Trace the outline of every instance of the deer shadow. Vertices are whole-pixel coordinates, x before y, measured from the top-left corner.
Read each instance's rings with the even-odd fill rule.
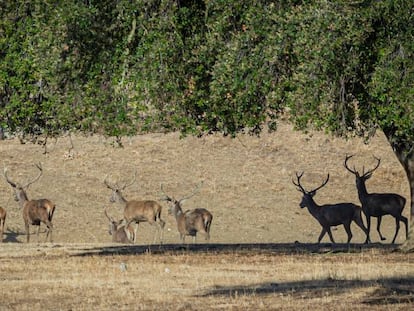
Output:
[[[16,230],[11,229],[7,229],[4,233],[5,239],[4,237],[3,242],[10,243],[23,243],[16,238],[21,235],[25,235],[25,233],[24,232],[20,232]]]
[[[358,253],[365,250],[378,249],[389,251],[398,251],[398,245],[376,243],[366,244],[337,244],[323,243],[319,244],[305,243],[237,243],[227,244],[216,243],[184,244],[164,244],[142,245],[133,245],[125,244],[94,247],[81,249],[80,253],[73,256],[85,256],[96,255],[100,256],[127,255],[155,254],[170,255],[186,253],[209,253],[222,254],[240,252],[253,252],[259,254],[265,253],[272,254],[283,254],[287,255],[292,254],[296,255],[301,254],[309,254],[314,253],[318,254],[333,253]]]
[[[273,282],[245,285],[217,286],[207,289],[202,293],[194,296],[199,297],[203,297],[222,296],[227,297],[268,295],[271,294],[288,295],[298,299],[322,298],[326,296],[339,295],[348,292],[370,287],[376,289],[369,293],[362,300],[362,304],[375,305],[405,303],[414,303],[414,275],[402,278],[386,278],[371,280],[346,280],[329,278],[325,279],[308,280],[288,282]]]
[[[12,229],[8,228],[4,233],[5,238],[3,238],[3,242],[10,243],[24,243],[23,241],[19,241],[18,238],[20,236],[26,236],[26,233],[18,230],[19,229]],[[40,229],[39,232],[39,234],[43,234],[47,232],[47,230],[45,229]],[[31,230],[30,236],[35,236],[36,238],[37,232],[33,231],[32,231]]]

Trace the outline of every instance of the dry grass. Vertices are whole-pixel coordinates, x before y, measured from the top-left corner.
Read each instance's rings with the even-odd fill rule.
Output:
[[[310,188],[319,184],[330,172],[331,178],[327,186],[318,192],[316,199],[319,204],[345,201],[358,203],[354,179],[343,167],[345,154],[356,153],[352,165],[369,167],[374,164],[372,154],[382,158],[381,165],[367,185],[370,191],[397,192],[408,198],[409,190],[404,173],[382,135],[376,136],[368,146],[358,139],[343,140],[316,133],[303,134],[292,131],[289,125],[282,123],[277,133],[264,133],[260,138],[245,136],[234,139],[217,136],[179,139],[178,134],[155,134],[139,136],[126,140],[124,149],[113,148],[108,140],[101,137],[73,137],[75,150],[70,150],[69,138],[63,138],[48,144],[49,153],[44,156],[42,147],[30,144],[22,145],[16,140],[0,141],[1,158],[12,179],[24,181],[37,173],[33,163],[42,162],[44,174],[41,180],[31,186],[28,192],[30,198],[47,197],[56,203],[54,244],[36,244],[36,236],[28,246],[25,242],[22,215],[7,183],[0,181],[0,203],[7,211],[5,242],[0,246],[1,288],[0,310],[110,310],[168,309],[175,310],[223,309],[227,310],[264,309],[369,309],[406,309],[412,303],[414,271],[412,254],[393,252],[394,247],[377,243],[369,247],[358,245],[366,239],[361,230],[353,225],[352,249],[314,246],[321,229],[316,220],[298,206],[301,195],[290,182],[296,171],[304,171],[303,184]],[[164,247],[153,246],[147,250],[156,229],[146,224],[139,225],[138,245],[130,247],[111,245],[103,209],[108,203],[110,192],[102,183],[107,173],[112,180],[130,180],[136,169],[138,181],[124,192],[127,198],[159,199],[161,183],[167,193],[177,198],[187,195],[203,179],[204,184],[199,193],[184,203],[184,208],[205,207],[214,214],[210,244],[200,244],[187,249],[177,244],[179,240],[175,220],[164,211],[161,218],[167,221]],[[385,216],[382,227],[384,235],[390,240],[394,233],[394,220]],[[340,244],[346,241],[344,229],[340,227],[332,233]],[[122,206],[114,206],[110,213],[117,218],[122,216]],[[371,240],[379,242],[378,235],[372,227]],[[404,236],[401,229],[397,242],[404,242]],[[125,263],[128,269],[122,273],[120,263]],[[408,217],[408,205],[403,214]]]
[[[141,246],[123,247],[84,244],[28,246],[9,244],[1,252],[14,253],[17,257],[1,256],[2,275],[0,285],[3,289],[0,310],[209,310],[312,310],[407,310],[414,302],[414,265],[413,256],[377,247],[345,250],[337,248],[333,253],[327,247],[274,245],[267,248],[256,245],[240,247],[213,247],[209,249],[204,246],[192,247],[188,250],[172,245],[150,251]]]

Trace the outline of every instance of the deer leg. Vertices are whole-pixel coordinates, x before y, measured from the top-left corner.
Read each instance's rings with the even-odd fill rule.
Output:
[[[165,225],[165,221],[164,221],[160,218],[158,216],[158,222],[161,229],[163,229]]]
[[[386,240],[386,238],[382,236],[381,232],[380,231],[380,227],[382,219],[382,216],[379,216],[377,219],[377,231],[379,234],[380,238],[382,241]]]
[[[207,227],[206,225],[207,237],[208,242],[210,239],[210,228],[211,222],[208,222]]]
[[[322,230],[318,239],[318,245],[320,243],[322,239],[325,235],[327,231],[326,230],[325,228],[322,228]]]
[[[163,219],[157,218],[159,219],[158,223],[159,225],[159,229],[160,233],[159,231],[160,244],[163,244],[163,236],[165,224],[165,221],[161,220]]]
[[[366,235],[366,239],[365,244],[371,243],[370,242],[368,232],[368,231],[365,227],[364,225],[361,217],[356,217],[358,218],[354,219],[355,223],[361,228]]]
[[[396,222],[396,229],[394,237],[392,241],[392,244],[394,244],[399,231],[400,225],[400,221],[399,217],[397,217],[395,218]]]
[[[26,233],[27,243],[29,243],[30,238],[29,223],[25,222],[25,229]]]
[[[163,244],[163,238],[164,230],[164,226],[163,226],[161,227],[160,228],[160,244]],[[165,223],[164,224],[165,226]]]
[[[347,244],[349,244],[351,240],[353,235],[352,234],[350,227],[350,223],[345,223],[347,224],[343,224],[343,225],[348,236]]]
[[[371,222],[371,218],[370,216],[366,214],[367,226],[367,238],[365,242],[366,243],[368,243],[368,240],[370,243],[370,232]]]
[[[5,221],[0,219],[0,243],[4,242],[3,241],[3,237],[4,229]]]
[[[335,244],[335,241],[334,241],[332,233],[330,227],[328,227],[327,230],[326,230],[332,243]]]
[[[52,230],[53,226],[51,222],[47,221],[49,222],[46,223],[47,229],[45,241],[46,243],[49,235],[50,235],[50,242],[52,242]],[[40,229],[40,226],[39,227]]]
[[[408,239],[408,219],[405,217],[401,215],[400,217],[400,221],[403,221],[404,225],[405,223],[406,235],[406,239]],[[4,227],[4,222],[3,225]]]
[[[138,228],[139,222],[136,222],[135,230],[134,233],[133,242],[135,245],[136,241]]]
[[[162,244],[163,240],[163,226],[165,223],[164,224],[160,223],[161,219],[159,219],[159,221],[154,224],[155,230],[156,230],[154,236],[153,243],[154,245],[157,239],[157,235],[159,238],[160,244]]]
[[[39,239],[40,227],[40,223],[37,227],[37,241],[39,244]]]
[[[155,244],[158,236],[159,238],[161,234],[160,232],[160,228],[158,223],[153,223],[150,225],[152,225],[155,231],[154,233],[154,237],[152,243],[153,244]],[[161,238],[160,239],[161,241]]]
[[[46,243],[49,236],[50,230],[48,226],[46,226],[46,232],[45,241]]]

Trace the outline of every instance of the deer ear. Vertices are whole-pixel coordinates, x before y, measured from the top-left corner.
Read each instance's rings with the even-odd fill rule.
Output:
[[[366,180],[370,179],[372,177],[372,173],[370,173],[364,176],[365,181]]]
[[[309,194],[312,198],[316,193],[316,191],[313,191],[309,192]]]

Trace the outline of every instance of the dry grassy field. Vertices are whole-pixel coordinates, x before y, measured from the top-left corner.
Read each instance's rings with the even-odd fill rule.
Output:
[[[28,198],[48,198],[57,204],[54,220],[53,243],[43,243],[45,229],[42,225],[40,244],[34,234],[30,244],[25,243],[22,213],[13,197],[11,188],[2,178],[0,184],[0,203],[7,211],[6,229],[0,249],[0,285],[2,289],[0,310],[196,310],[216,309],[220,310],[323,309],[406,310],[414,301],[414,255],[396,251],[396,247],[388,245],[394,233],[395,221],[389,216],[383,219],[382,232],[388,239],[381,244],[374,223],[371,232],[372,245],[362,245],[365,239],[361,230],[353,225],[352,246],[346,247],[346,234],[341,226],[332,232],[339,245],[314,245],[322,228],[305,209],[299,209],[301,195],[290,182],[296,171],[305,171],[302,182],[305,188],[317,187],[330,172],[330,182],[314,196],[317,203],[358,202],[354,177],[342,167],[346,154],[355,154],[351,164],[359,169],[372,167],[375,163],[372,155],[382,158],[381,165],[367,184],[369,192],[396,192],[408,198],[409,191],[404,172],[380,132],[368,145],[357,139],[344,140],[313,132],[306,134],[293,131],[289,125],[281,123],[276,133],[264,133],[261,137],[241,136],[235,139],[218,136],[179,138],[179,134],[150,134],[124,139],[124,148],[113,148],[111,140],[100,137],[73,137],[73,150],[68,137],[47,143],[47,155],[39,145],[20,144],[18,140],[0,141],[0,158],[11,179],[24,183],[38,173],[34,163],[42,162],[44,173],[40,180],[29,187]],[[163,245],[151,245],[156,228],[144,223],[140,224],[136,246],[129,246],[112,244],[103,210],[107,205],[113,218],[122,218],[122,206],[109,203],[110,190],[102,184],[105,177],[114,182],[128,182],[137,171],[137,181],[123,193],[129,199],[159,199],[161,183],[167,194],[178,199],[188,195],[203,180],[203,184],[197,194],[183,204],[184,209],[205,207],[214,215],[210,240],[207,244],[199,237],[197,245],[184,246],[180,245],[175,219],[167,214],[167,205],[163,203],[162,217],[166,222]],[[401,229],[396,243],[402,243],[405,238]],[[409,210],[407,205],[403,214],[408,218]]]

